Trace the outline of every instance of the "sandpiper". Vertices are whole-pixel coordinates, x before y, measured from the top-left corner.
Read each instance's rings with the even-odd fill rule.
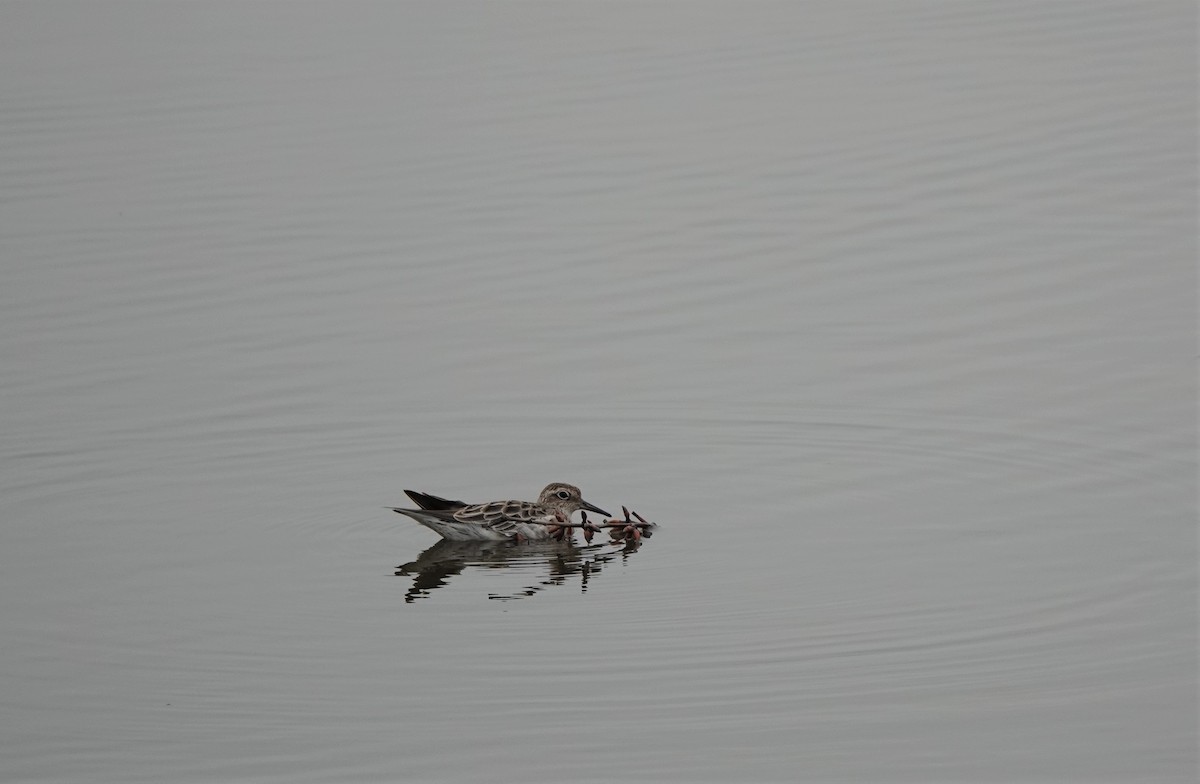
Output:
[[[609,513],[583,500],[578,487],[564,483],[551,483],[544,488],[536,502],[512,500],[470,504],[408,490],[404,491],[421,509],[390,508],[395,512],[408,516],[436,532],[446,539],[459,541],[474,540],[497,540],[514,538],[543,539],[550,537],[555,522],[567,522],[575,511],[587,510],[609,518]]]

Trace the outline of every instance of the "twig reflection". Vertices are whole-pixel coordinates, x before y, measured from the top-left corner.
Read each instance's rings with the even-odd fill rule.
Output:
[[[626,560],[641,547],[641,541],[632,541],[580,546],[570,539],[529,542],[503,541],[480,541],[458,542],[443,539],[421,553],[414,561],[396,567],[395,576],[412,578],[412,584],[405,594],[405,603],[412,603],[448,583],[452,577],[471,569],[512,569],[539,574],[537,581],[512,594],[489,593],[487,598],[500,601],[509,601],[533,596],[549,587],[567,584],[578,574],[581,592],[586,592],[590,581],[595,580],[604,564],[617,559]]]

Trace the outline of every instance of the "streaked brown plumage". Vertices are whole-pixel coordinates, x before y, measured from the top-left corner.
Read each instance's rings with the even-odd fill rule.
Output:
[[[582,509],[608,517],[607,512],[583,500],[578,487],[564,483],[551,483],[544,488],[536,502],[513,500],[469,504],[409,490],[404,491],[421,509],[392,508],[395,512],[408,516],[447,539],[458,540],[481,540],[514,538],[543,539],[550,535],[550,527],[561,518],[568,521],[573,513]]]

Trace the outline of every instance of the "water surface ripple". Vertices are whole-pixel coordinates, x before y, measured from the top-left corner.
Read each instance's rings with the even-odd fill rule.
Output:
[[[1190,3],[1020,2],[629,6],[291,6],[288,14],[253,4],[9,6],[0,29],[0,364],[5,438],[0,442],[0,716],[3,781],[1194,781],[1196,773],[1196,10]],[[549,481],[575,482],[601,508],[632,507],[662,526],[642,547],[577,543],[451,545],[391,511],[406,487],[470,501],[533,497]]]

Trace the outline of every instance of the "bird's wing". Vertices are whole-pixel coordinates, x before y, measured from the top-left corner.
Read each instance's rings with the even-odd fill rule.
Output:
[[[550,523],[554,522],[554,517],[547,514],[543,508],[531,502],[510,500],[493,502],[466,506],[453,512],[453,518],[460,522],[477,524],[502,532],[510,532],[517,524]]]

